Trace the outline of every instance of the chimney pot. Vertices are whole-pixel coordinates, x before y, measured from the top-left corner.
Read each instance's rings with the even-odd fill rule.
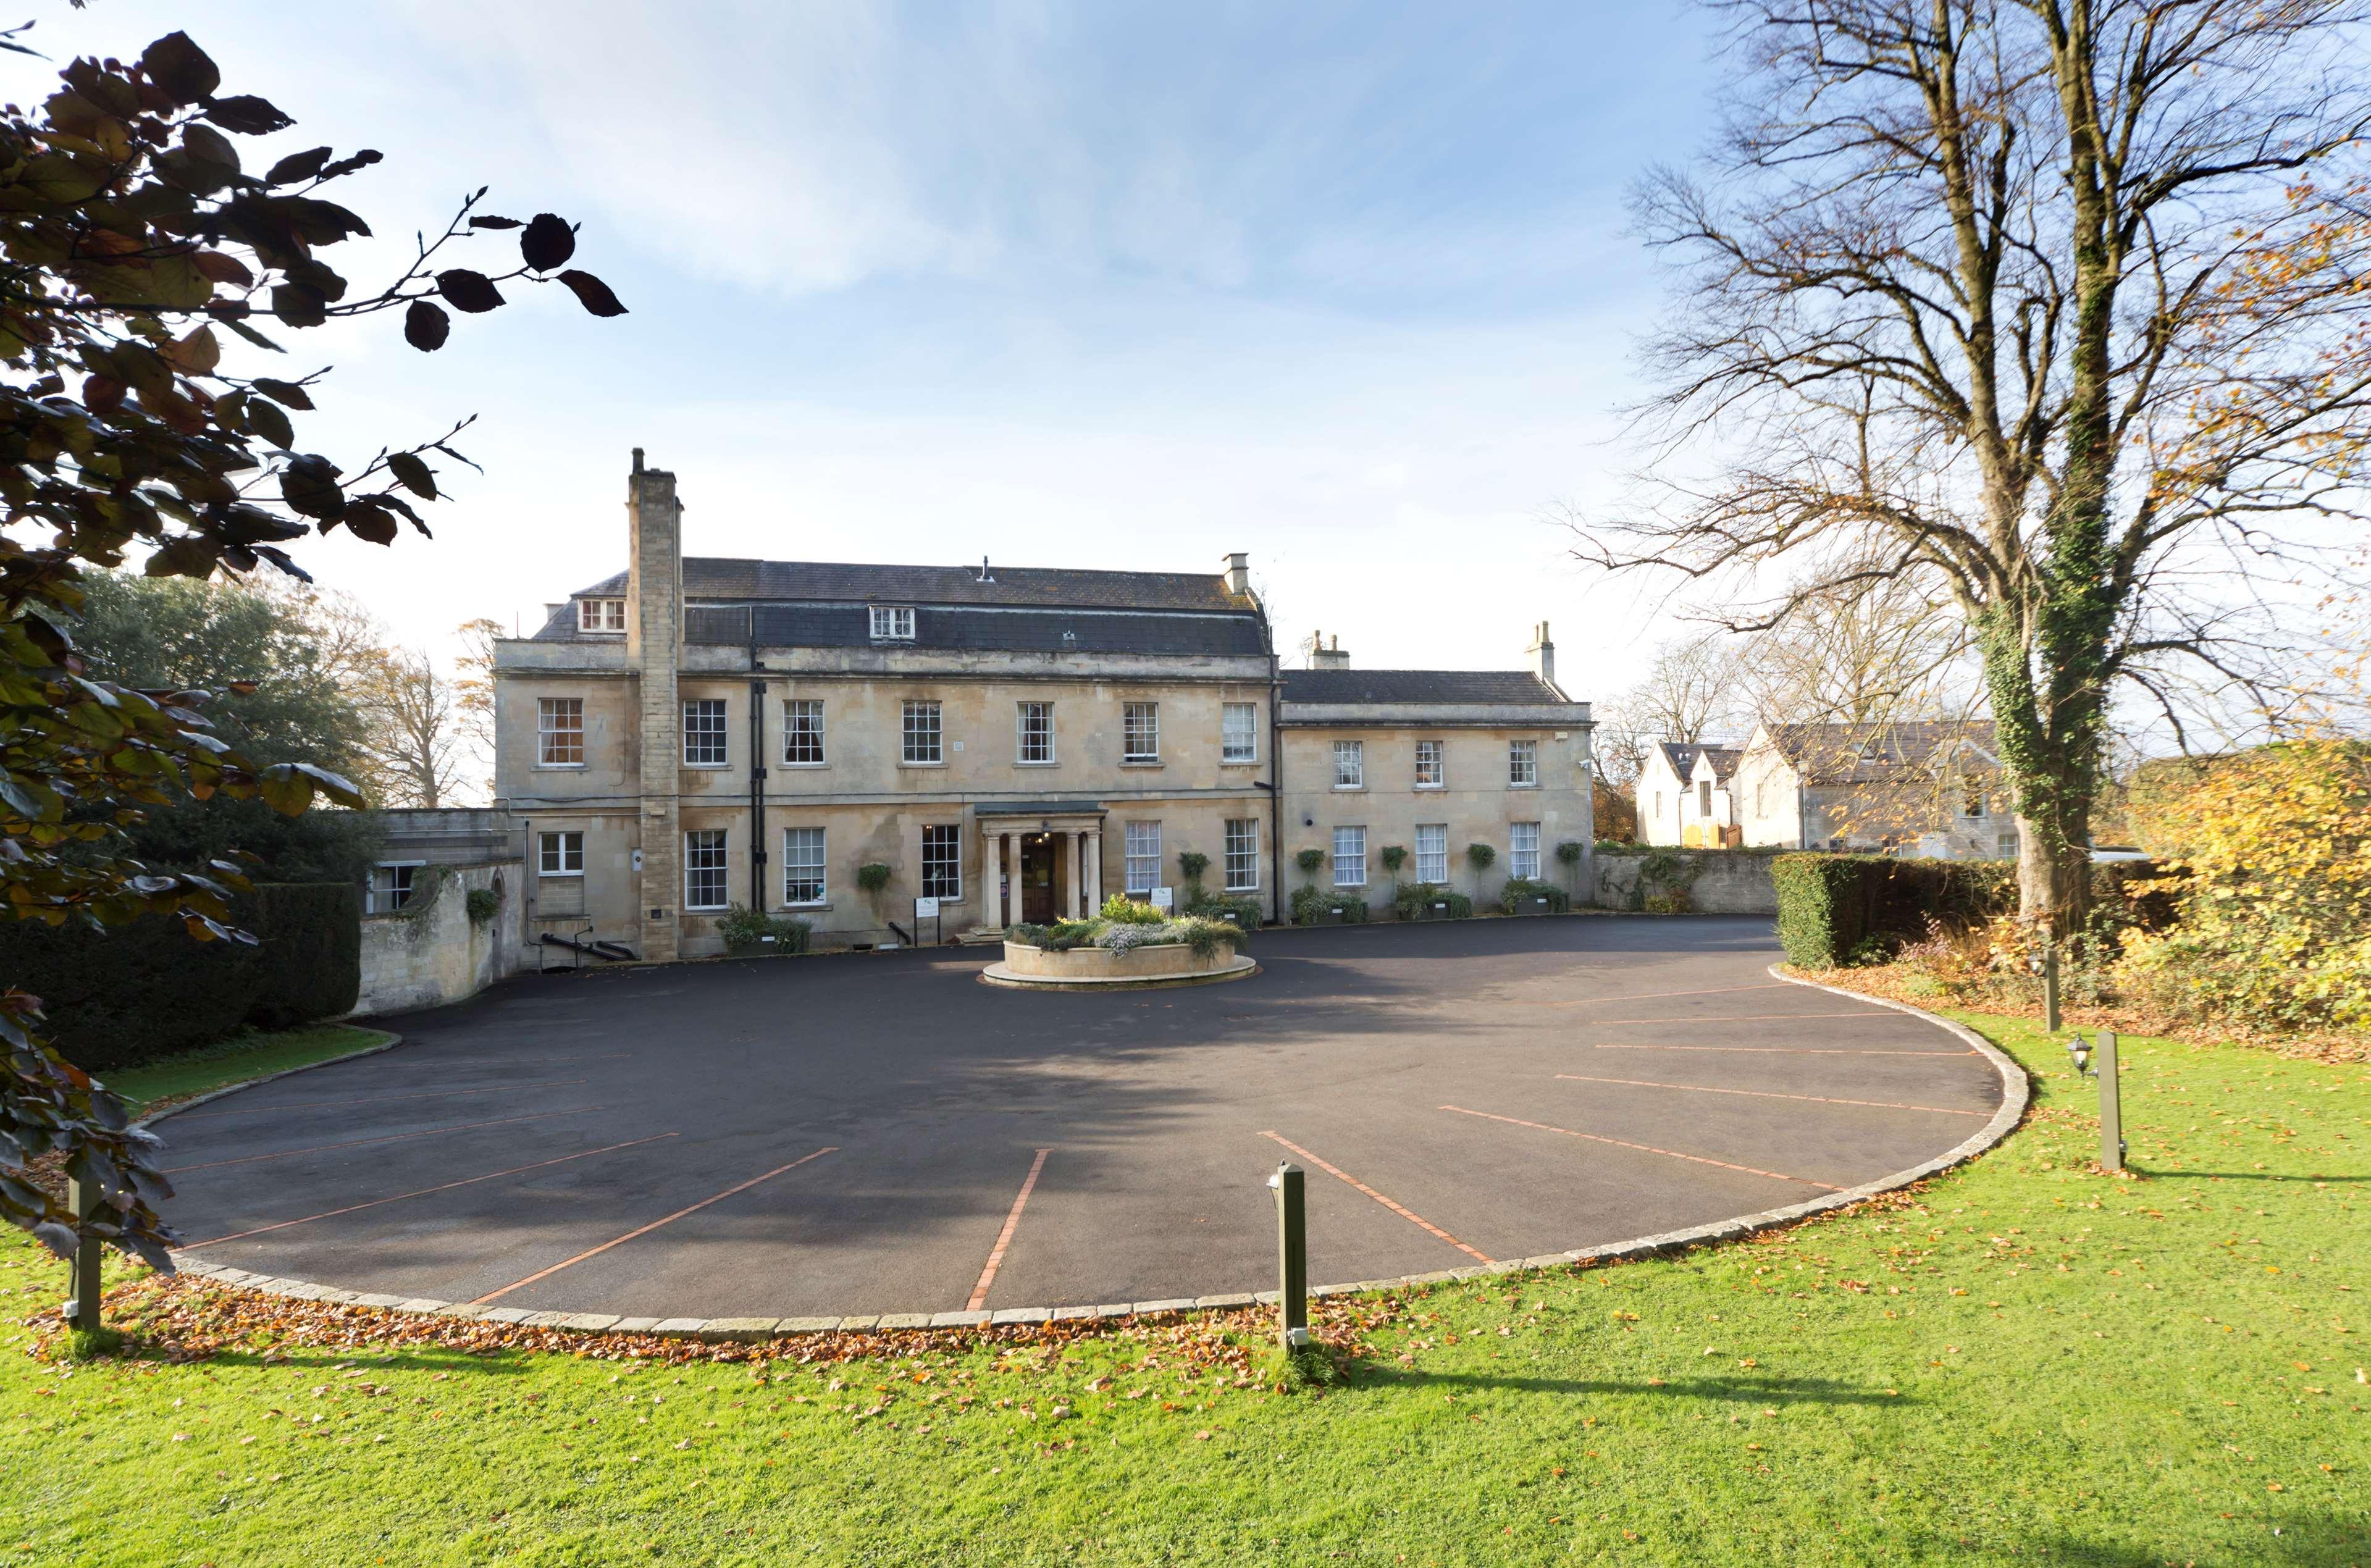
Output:
[[[1250,591],[1247,552],[1230,552],[1223,557],[1226,563],[1224,576],[1228,592],[1234,596],[1249,596]]]
[[[1549,622],[1543,620],[1535,624],[1534,635],[1528,651],[1532,658],[1533,674],[1550,687],[1556,687],[1554,648],[1550,636]]]
[[[631,472],[639,474],[644,470],[644,449],[638,446],[631,449],[632,455]]]

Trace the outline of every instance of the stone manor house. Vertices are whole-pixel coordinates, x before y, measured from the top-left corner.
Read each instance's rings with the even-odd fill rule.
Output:
[[[1555,846],[1590,838],[1590,709],[1557,686],[1545,623],[1531,627],[1530,668],[1506,671],[1358,671],[1329,647],[1306,669],[1284,670],[1242,553],[1210,574],[840,564],[685,557],[676,476],[646,467],[637,449],[628,486],[627,570],[573,593],[533,635],[496,644],[496,803],[526,853],[525,963],[544,933],[602,942],[653,961],[720,951],[716,918],[735,903],[811,921],[818,946],[919,940],[1090,911],[1114,892],[1186,899],[1179,856],[1206,855],[1205,890],[1256,899],[1268,918],[1290,918],[1290,892],[1307,882],[1387,906],[1394,880],[1381,859],[1386,846],[1407,851],[1397,880],[1439,882],[1494,903],[1510,874],[1588,888],[1589,865],[1560,866]],[[940,920],[915,925],[916,900],[936,900]],[[865,866],[888,868],[878,891],[859,884]],[[1472,843],[1496,851],[1486,870],[1468,859]],[[1311,847],[1323,856],[1313,875],[1296,862]]]

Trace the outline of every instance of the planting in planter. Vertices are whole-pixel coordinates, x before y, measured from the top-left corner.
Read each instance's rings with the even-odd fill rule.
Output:
[[[1502,893],[1500,906],[1508,915],[1540,915],[1567,912],[1570,906],[1570,896],[1561,888],[1548,882],[1528,878],[1509,878]]]
[[[1093,987],[1114,985],[1152,985],[1243,977],[1257,968],[1236,952],[1247,933],[1229,921],[1192,916],[1173,919],[1150,907],[1116,895],[1097,917],[1047,926],[1019,924],[1007,930],[1004,962],[989,967],[984,977],[993,984],[1034,988]]]
[[[717,928],[730,955],[744,957],[806,952],[813,927],[805,920],[773,916],[735,903],[717,920]]]
[[[1472,898],[1439,884],[1420,883],[1402,884],[1394,892],[1394,907],[1396,917],[1402,920],[1467,918],[1473,914]]]
[[[1292,918],[1296,925],[1330,925],[1365,922],[1371,917],[1363,897],[1355,893],[1329,891],[1311,886],[1297,891],[1291,902]]]

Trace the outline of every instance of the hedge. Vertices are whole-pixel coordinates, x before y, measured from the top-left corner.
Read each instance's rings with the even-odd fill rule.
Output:
[[[1923,938],[1930,917],[1947,923],[1972,923],[2015,911],[2018,893],[2013,861],[1902,859],[1879,855],[1794,853],[1779,855],[1772,863],[1779,939],[1790,963],[1810,968],[1832,967],[1885,955],[1899,942]]]
[[[341,883],[263,885],[236,902],[233,918],[258,938],[257,945],[194,941],[179,920],[157,916],[102,930],[20,920],[0,924],[0,977],[42,999],[48,1034],[67,1060],[90,1072],[107,1072],[221,1041],[246,1027],[281,1028],[351,1011],[359,995],[360,905],[356,888]]]

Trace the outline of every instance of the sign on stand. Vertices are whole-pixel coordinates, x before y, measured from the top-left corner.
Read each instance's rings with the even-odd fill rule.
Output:
[[[1150,901],[1153,907],[1163,912],[1171,911],[1174,907],[1174,895],[1172,887],[1159,886],[1151,890]]]
[[[914,901],[914,931],[916,945],[922,945],[921,922],[927,917],[934,923],[933,944],[943,944],[943,918],[941,913],[941,899],[934,897],[916,897]]]

